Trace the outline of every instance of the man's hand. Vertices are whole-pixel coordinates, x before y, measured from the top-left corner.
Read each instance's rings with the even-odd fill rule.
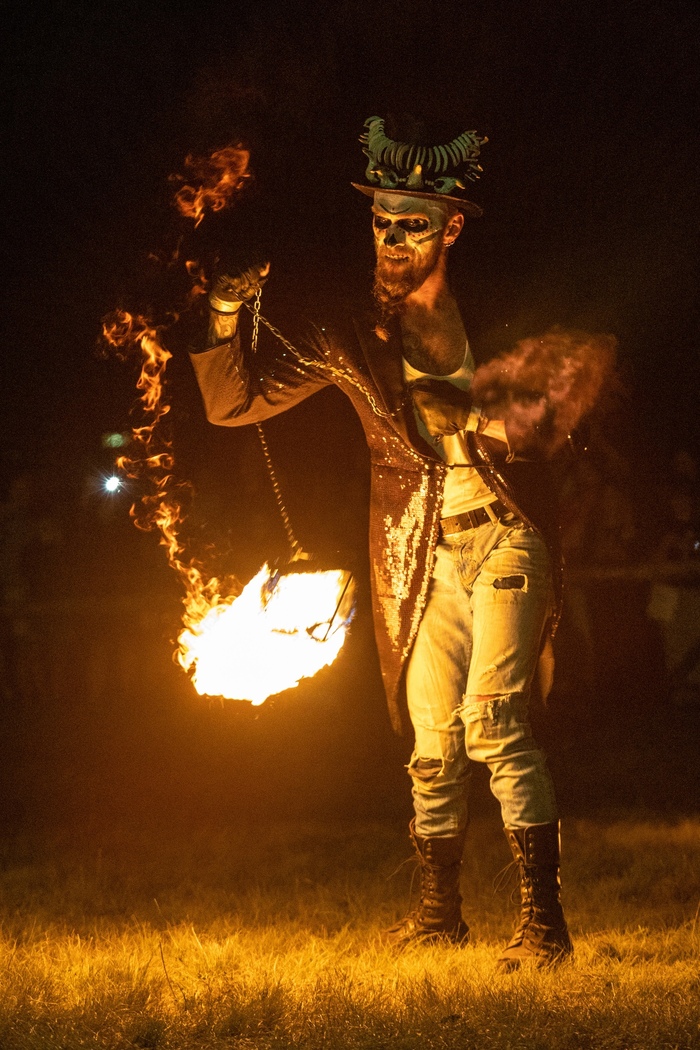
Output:
[[[414,406],[433,441],[437,443],[446,435],[454,434],[465,429],[469,420],[472,401],[470,394],[449,382],[425,378],[417,380],[409,385],[408,390]]]
[[[232,274],[222,272],[213,278],[209,301],[211,307],[207,348],[212,348],[234,339],[237,335],[239,310],[244,303],[252,299],[265,282],[270,270],[270,263],[253,264],[245,270]]]
[[[224,273],[216,275],[213,280],[209,300],[212,309],[224,313],[236,313],[245,302],[253,298],[257,292],[264,284],[270,272],[270,262],[261,265],[253,264],[245,270],[234,275]]]

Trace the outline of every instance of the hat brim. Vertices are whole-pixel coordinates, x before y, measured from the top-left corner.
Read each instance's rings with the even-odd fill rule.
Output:
[[[483,210],[473,202],[444,194],[431,193],[411,190],[404,188],[397,189],[351,183],[353,187],[365,195],[371,197],[378,193],[392,195],[437,201],[450,203],[469,217],[477,218],[483,216]]]

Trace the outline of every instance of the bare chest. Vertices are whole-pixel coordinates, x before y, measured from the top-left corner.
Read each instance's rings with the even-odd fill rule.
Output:
[[[416,318],[406,317],[401,319],[401,329],[404,357],[417,370],[435,375],[449,375],[459,369],[464,360],[467,336],[461,317],[455,308],[454,312],[429,314]]]

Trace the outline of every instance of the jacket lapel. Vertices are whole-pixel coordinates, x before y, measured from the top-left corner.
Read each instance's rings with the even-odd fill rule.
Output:
[[[364,355],[368,370],[382,399],[384,407],[389,415],[391,424],[405,442],[422,455],[441,462],[440,457],[419,434],[410,400],[405,395],[402,360],[403,351],[399,327],[396,323],[391,325],[388,341],[384,341],[376,335],[374,318],[354,320],[355,330]]]

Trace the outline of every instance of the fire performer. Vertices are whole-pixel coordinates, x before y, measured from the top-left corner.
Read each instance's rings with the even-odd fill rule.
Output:
[[[528,702],[537,667],[556,620],[558,565],[546,456],[546,409],[531,428],[486,413],[471,395],[475,367],[459,305],[448,283],[448,254],[468,218],[480,216],[482,210],[465,196],[465,178],[477,177],[481,138],[467,131],[446,145],[425,145],[426,139],[386,129],[384,120],[373,116],[362,139],[369,160],[365,184],[352,184],[371,199],[376,262],[373,312],[313,330],[301,351],[284,341],[257,355],[242,350],[238,324],[241,305],[251,303],[268,274],[269,265],[219,275],[213,283],[208,343],[192,359],[210,422],[234,426],[264,421],[332,383],[351,399],[363,424],[372,462],[370,548],[376,637],[393,725],[400,728],[404,696],[416,738],[410,766],[415,814],[409,831],[422,869],[419,907],[387,932],[396,946],[441,940],[465,945],[470,934],[461,914],[460,871],[468,824],[468,787],[472,762],[486,762],[521,883],[521,913],[515,934],[499,958],[502,969],[516,969],[525,961],[547,966],[569,956],[573,950],[560,901],[558,816],[551,776],[528,722]]]

